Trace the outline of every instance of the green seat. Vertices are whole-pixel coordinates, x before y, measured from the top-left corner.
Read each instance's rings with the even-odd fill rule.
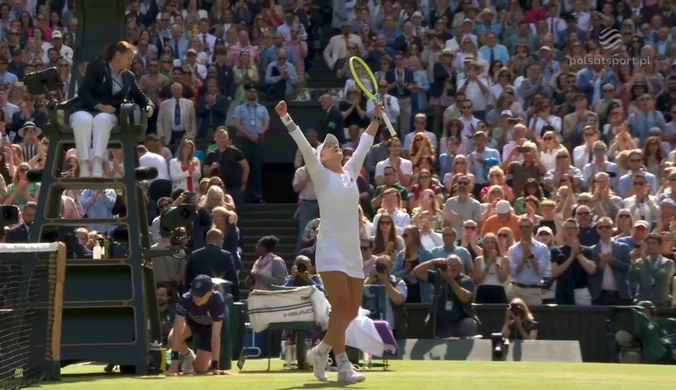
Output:
[[[296,357],[298,369],[303,370],[305,366],[305,340],[307,331],[318,327],[317,322],[291,322],[289,323],[273,323],[269,324],[267,336],[268,364],[267,370],[270,371],[271,367],[271,358],[270,354],[271,348],[271,331],[279,331],[290,330],[296,332]],[[272,285],[271,287],[271,291],[293,290],[297,287],[291,287]]]

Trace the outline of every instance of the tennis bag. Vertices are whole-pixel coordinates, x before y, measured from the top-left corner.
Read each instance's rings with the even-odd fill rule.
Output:
[[[313,322],[318,324],[323,329],[327,329],[330,307],[328,301],[322,292],[312,286],[305,286],[292,289],[275,291],[261,290],[253,290],[247,300],[247,307],[250,325],[254,332],[262,332],[271,324],[284,323]]]

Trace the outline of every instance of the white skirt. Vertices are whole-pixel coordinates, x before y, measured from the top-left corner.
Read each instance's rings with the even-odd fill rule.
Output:
[[[316,252],[315,256],[316,262],[316,270],[318,273],[330,271],[335,271],[342,272],[353,278],[364,279],[363,263],[360,248],[360,244],[358,236],[350,237],[328,237],[324,236],[317,236]]]

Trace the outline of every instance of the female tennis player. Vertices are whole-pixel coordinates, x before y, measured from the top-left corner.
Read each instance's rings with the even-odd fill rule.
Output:
[[[375,116],[363,135],[354,153],[344,166],[342,151],[335,136],[329,134],[315,152],[288,113],[286,103],[282,101],[274,108],[297,144],[313,182],[319,204],[321,219],[316,242],[316,268],[322,279],[331,306],[331,310],[328,330],[322,342],[307,353],[307,360],[313,367],[314,374],[319,381],[327,381],[325,370],[329,353],[333,347],[338,367],[338,381],[345,383],[361,382],[366,378],[355,371],[345,352],[345,333],[348,326],[357,315],[362,299],[364,274],[360,249],[357,178],[382,120],[383,107],[377,103],[375,107]]]

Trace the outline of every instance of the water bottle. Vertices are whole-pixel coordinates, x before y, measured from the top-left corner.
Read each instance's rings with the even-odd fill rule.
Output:
[[[102,254],[104,259],[109,259],[110,257],[110,241],[107,237],[105,240],[104,238],[103,249]]]
[[[93,259],[102,259],[102,248],[97,239],[96,242],[96,243],[93,249]]]
[[[148,375],[157,375],[160,373],[160,369],[162,357],[162,350],[161,345],[156,339],[150,346],[149,352]]]

